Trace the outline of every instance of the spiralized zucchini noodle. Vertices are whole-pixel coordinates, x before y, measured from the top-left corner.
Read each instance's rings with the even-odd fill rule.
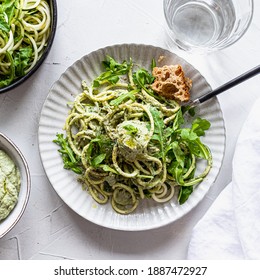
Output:
[[[152,77],[147,70],[139,67],[131,61],[120,64],[109,56],[105,62],[106,70],[88,86],[84,80],[82,84],[83,90],[75,99],[65,123],[66,139],[75,156],[79,161],[82,171],[79,180],[97,203],[104,204],[110,201],[114,210],[121,214],[128,214],[134,211],[142,199],[151,199],[159,203],[169,202],[176,194],[180,204],[184,203],[192,192],[194,187],[206,177],[212,165],[212,158],[209,148],[201,142],[200,137],[209,126],[208,121],[198,118],[194,120],[191,128],[180,126],[184,123],[183,108],[176,101],[163,98],[152,91],[150,85]],[[199,160],[205,162],[201,174],[196,174],[196,167]],[[60,153],[65,153],[63,148]]]
[[[33,68],[42,55],[47,44],[50,33],[51,21],[51,13],[48,1],[44,0],[0,0],[0,88],[4,87],[10,84],[16,79],[25,75]]]

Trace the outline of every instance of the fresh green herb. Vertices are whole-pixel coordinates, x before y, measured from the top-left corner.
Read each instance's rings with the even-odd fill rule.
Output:
[[[116,84],[119,80],[121,75],[127,74],[131,66],[131,62],[129,63],[128,63],[125,61],[121,63],[119,63],[109,56],[108,55],[106,60],[102,62],[104,67],[105,67],[106,71],[104,72],[93,81],[93,87],[96,88],[105,83]]]
[[[94,157],[91,162],[92,166],[96,168],[97,167],[103,162],[106,157],[106,154],[104,153],[102,154],[100,154]]]
[[[193,190],[193,186],[182,186],[179,193],[178,198],[178,200],[181,205],[185,203],[188,199],[191,194],[192,194]]]
[[[180,138],[186,142],[191,152],[191,153],[200,158],[209,159],[211,155],[207,147],[201,142],[200,137],[201,136],[205,135],[205,130],[209,129],[210,125],[210,124],[207,120],[199,118],[198,118],[193,121],[192,126],[191,128],[184,128],[180,130]]]
[[[168,167],[168,172],[174,177],[177,184],[181,186],[184,185],[184,181],[183,176],[185,164],[186,156],[184,152],[181,148],[178,142],[175,141],[168,145],[166,149],[167,158],[171,160],[170,164]]]
[[[134,126],[130,124],[128,125],[126,125],[123,127],[126,131],[127,129],[127,134],[132,135],[130,136],[134,136],[138,133],[138,129]]]
[[[0,88],[7,86],[14,80],[15,74],[15,68],[12,56],[8,51],[5,54],[5,55],[9,62],[10,63],[9,74],[2,77],[1,76],[0,74]]]
[[[150,93],[147,86],[152,84],[154,80],[154,78],[146,69],[140,68],[133,74],[133,78],[134,82],[137,86],[138,88],[142,88],[143,89],[149,93]]]
[[[33,51],[31,46],[27,46],[29,47],[20,48],[18,51],[14,52],[14,60],[15,72],[16,76],[23,76],[25,75],[25,71],[28,67],[33,54]]]
[[[173,122],[173,129],[174,131],[180,128],[183,123],[184,125],[184,119],[183,115],[182,110],[178,110],[176,114],[176,116]]]
[[[85,156],[90,165],[96,168],[100,166],[101,164],[105,164],[105,160],[110,157],[111,157],[112,151],[112,147],[113,142],[108,137],[104,135],[101,135],[96,138],[92,139],[90,142]]]
[[[156,67],[156,62],[154,58],[153,58],[151,62],[151,72],[152,72],[154,67]]]
[[[154,120],[154,133],[152,137],[152,140],[157,141],[159,145],[160,152],[159,157],[161,157],[164,161],[165,156],[164,145],[164,130],[165,126],[162,118],[159,111],[155,108],[154,107],[150,107],[150,111]]]
[[[205,135],[205,131],[209,129],[211,125],[210,122],[205,119],[197,118],[193,121],[191,130],[194,132],[199,136],[203,136]]]
[[[195,107],[192,107],[188,109],[188,112],[190,116],[194,117],[196,115],[196,111]]]
[[[4,17],[4,13],[0,13],[0,31],[2,31],[8,33],[10,30],[10,26],[6,20],[5,15]]]
[[[136,90],[132,90],[132,91],[122,94],[118,97],[115,99],[111,101],[110,102],[109,104],[113,106],[117,106],[119,105],[127,99],[132,99],[130,100],[135,101],[135,93],[137,92]]]
[[[117,174],[119,173],[108,165],[104,164],[102,164],[98,167],[100,167],[106,172],[111,172],[115,174]]]
[[[142,89],[151,96],[158,100],[162,101],[166,103],[168,101],[161,96],[155,93],[154,92],[151,88],[151,84],[153,83],[155,78],[154,78],[152,74],[147,71],[146,69],[141,68],[134,72],[133,75],[133,81],[136,87],[141,90]],[[152,61],[151,68],[155,66],[154,65]]]
[[[78,174],[82,174],[83,172],[83,170],[80,158],[78,158],[70,147],[68,141],[67,136],[65,139],[63,134],[61,134],[57,133],[55,141],[54,139],[53,142],[60,146],[60,149],[58,150],[62,157],[65,169],[69,169]]]
[[[7,14],[8,22],[9,24],[14,16],[16,7],[15,5],[16,1],[17,0],[7,0],[2,4],[3,6],[3,11],[4,9],[6,16]]]
[[[191,128],[180,128],[184,121],[183,116],[181,110],[177,114],[173,126],[172,134],[175,140],[168,145],[165,150],[166,156],[170,161],[167,168],[168,173],[172,175],[177,183],[180,187],[180,190],[178,198],[179,203],[182,204],[188,199],[193,190],[193,186],[203,180],[203,176],[199,177],[194,177],[195,170],[195,166],[194,157],[201,158],[211,161],[211,155],[209,149],[201,142],[200,137],[205,135],[205,131],[210,128],[210,124],[206,119],[196,118],[192,123]]]

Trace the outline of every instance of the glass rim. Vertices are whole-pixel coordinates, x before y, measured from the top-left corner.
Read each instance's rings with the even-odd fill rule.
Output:
[[[195,46],[190,45],[191,50],[205,50],[209,52],[224,49],[232,45],[241,39],[245,34],[248,30],[252,22],[254,14],[254,0],[248,0],[250,10],[249,10],[247,19],[242,30],[231,41],[231,39],[235,33],[234,34],[232,33],[230,37],[225,38],[225,40],[220,42],[217,44],[211,47]],[[172,0],[163,0],[163,6],[164,16],[167,24],[169,27],[168,19],[166,13],[166,4]],[[185,50],[182,45],[181,45],[177,42],[180,41],[176,38],[172,38],[172,39],[181,49]],[[222,43],[225,42],[224,44]]]

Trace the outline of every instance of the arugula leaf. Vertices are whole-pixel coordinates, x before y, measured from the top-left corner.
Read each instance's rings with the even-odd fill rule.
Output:
[[[133,73],[133,81],[135,85],[138,89],[142,89],[151,96],[158,100],[165,102],[167,102],[167,100],[161,96],[157,94],[156,95],[150,86],[154,81],[155,78],[145,69],[142,68]]]
[[[193,191],[193,186],[182,186],[180,189],[179,195],[178,196],[178,200],[180,204],[180,205],[187,201],[187,200]]]
[[[131,66],[131,62],[129,63],[128,63],[125,61],[121,63],[119,63],[111,57],[107,55],[107,59],[101,63],[105,66],[106,71],[104,72],[96,78],[93,82],[93,87],[96,88],[105,83],[116,84],[119,80],[120,79],[119,76],[122,75],[127,74]]]
[[[191,107],[193,108],[189,108],[188,111],[189,115],[193,117],[196,115],[196,111],[195,107]]]
[[[117,174],[119,173],[108,165],[104,164],[102,164],[98,167],[100,167],[106,172],[111,172],[115,174]]]
[[[6,9],[14,5],[17,0],[4,0],[0,1],[4,3],[1,4],[3,10],[5,11]]]
[[[92,159],[91,163],[93,167],[97,167],[103,162],[106,157],[106,155],[107,154],[103,153],[101,154],[100,154],[96,156]]]
[[[121,64],[119,63],[113,58],[112,57],[107,55],[106,60],[104,61],[102,61],[102,63],[104,66],[106,70],[111,70],[112,72],[116,72],[121,70],[125,68],[126,66],[127,68],[127,63],[125,61],[122,63]]]
[[[211,125],[210,122],[205,119],[197,118],[193,121],[191,130],[199,136],[204,136],[205,134],[205,130],[208,130],[209,129]]]
[[[128,134],[132,136],[136,135],[138,133],[138,129],[134,126],[130,124],[128,125],[126,125],[123,127],[126,131],[127,129],[127,134]]]
[[[183,140],[190,141],[195,141],[198,137],[198,135],[189,128],[184,128],[182,129],[181,130],[180,135]]]
[[[171,160],[171,162],[168,166],[167,170],[174,178],[178,185],[184,185],[184,181],[183,176],[185,170],[185,166],[186,156],[180,147],[179,143],[176,140],[169,145],[167,146],[166,151],[167,158]]]
[[[59,150],[58,150],[62,157],[65,169],[69,169],[78,174],[82,174],[83,173],[83,169],[82,167],[80,158],[78,158],[70,147],[68,141],[67,136],[65,139],[63,134],[56,134],[56,139],[55,139],[52,141],[61,147]]]
[[[141,88],[144,88],[142,89],[147,90],[147,87],[145,86],[152,84],[154,80],[154,78],[146,69],[140,68],[133,74],[133,79],[135,84]]]
[[[132,99],[130,100],[135,101],[135,93],[138,91],[134,90],[129,92],[128,92],[120,95],[120,96],[115,99],[111,101],[110,102],[109,104],[113,106],[117,106],[119,105],[127,99]]]
[[[2,30],[4,32],[8,33],[10,30],[10,26],[6,20],[4,14],[5,13],[0,13],[0,30]]]
[[[10,53],[7,51],[5,54],[8,59],[10,63],[10,72],[8,76],[6,75],[5,77],[1,77],[1,74],[0,76],[1,80],[0,81],[0,88],[4,87],[8,85],[14,80],[15,74],[15,68],[13,59]]]
[[[181,139],[185,141],[187,144],[189,148],[191,153],[195,155],[196,157],[200,158],[209,159],[210,155],[209,151],[206,146],[202,143],[198,135],[190,129],[188,128],[183,128],[185,129],[181,129],[180,135]]]
[[[165,126],[162,118],[159,111],[155,108],[154,107],[150,107],[150,111],[154,120],[154,133],[152,137],[152,139],[158,141],[160,149],[160,158],[161,156],[163,160],[165,159],[164,142],[164,130]]]
[[[201,142],[200,137],[205,135],[205,130],[207,130],[210,126],[210,122],[204,119],[198,118],[193,121],[192,126],[191,128],[187,128],[179,129],[179,134],[182,140],[184,140],[187,144],[190,150],[196,157],[200,158],[209,159],[211,155],[207,147]]]
[[[172,152],[174,157],[170,159],[174,160],[173,159],[183,168],[184,167],[185,155],[183,151],[182,151],[178,142],[176,141],[173,142],[169,144],[171,145],[168,145],[165,151],[168,157],[168,153],[171,152]]]
[[[100,164],[104,162],[107,158],[111,156],[112,152],[112,141],[108,137],[103,135],[99,135],[98,137],[91,140],[88,147],[86,154],[86,158],[90,165],[96,168],[100,166]]]
[[[203,158],[207,160],[211,160],[211,155],[209,150],[206,145],[201,142],[200,137],[205,135],[205,131],[210,128],[210,122],[204,119],[196,118],[192,123],[190,128],[185,127],[183,128],[181,127],[184,122],[183,114],[186,112],[181,109],[176,114],[172,127],[172,135],[170,130],[168,131],[165,130],[165,135],[171,135],[172,142],[166,147],[165,151],[167,159],[167,172],[172,175],[176,182],[180,187],[178,199],[179,203],[182,204],[187,200],[193,191],[193,186],[197,184],[203,180],[203,178],[199,176],[195,177],[195,166],[194,157],[199,158]]]
[[[4,0],[6,1],[2,4],[3,10],[4,10],[6,14],[8,19],[8,23],[10,23],[12,18],[13,18],[15,11],[15,6],[16,0]]]
[[[151,71],[153,71],[153,68],[156,67],[156,63],[154,57],[151,62]]]
[[[179,186],[183,186],[185,182],[184,183],[183,174],[183,169],[182,164],[178,163],[180,162],[174,161],[173,161],[168,169],[167,169],[170,174],[172,175]]]
[[[10,31],[10,24],[11,20],[13,17],[15,8],[15,4],[16,0],[5,0],[0,6],[0,30],[1,30],[7,33]],[[6,18],[7,16],[7,20]]]
[[[21,48],[13,54],[14,58],[15,72],[17,77],[23,76],[25,75],[25,71],[29,66],[30,65],[29,63],[33,55],[33,51],[31,47],[29,46],[27,47]]]
[[[173,124],[173,129],[175,130],[179,129],[184,122],[184,119],[183,114],[181,110],[178,110],[175,117]]]
[[[95,143],[99,142],[100,141],[102,140],[100,139],[96,138],[91,140],[87,149],[86,156],[86,158],[91,165],[92,165],[92,159],[96,156],[92,156],[92,151],[94,150],[95,152],[95,148],[99,148],[98,147]]]

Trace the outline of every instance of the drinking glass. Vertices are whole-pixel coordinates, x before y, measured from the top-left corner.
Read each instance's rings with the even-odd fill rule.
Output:
[[[171,37],[178,47],[187,51],[197,51],[204,52],[218,50],[225,48],[236,42],[247,30],[251,22],[253,13],[253,0],[164,0],[163,4],[164,8],[164,13],[170,32]]]

